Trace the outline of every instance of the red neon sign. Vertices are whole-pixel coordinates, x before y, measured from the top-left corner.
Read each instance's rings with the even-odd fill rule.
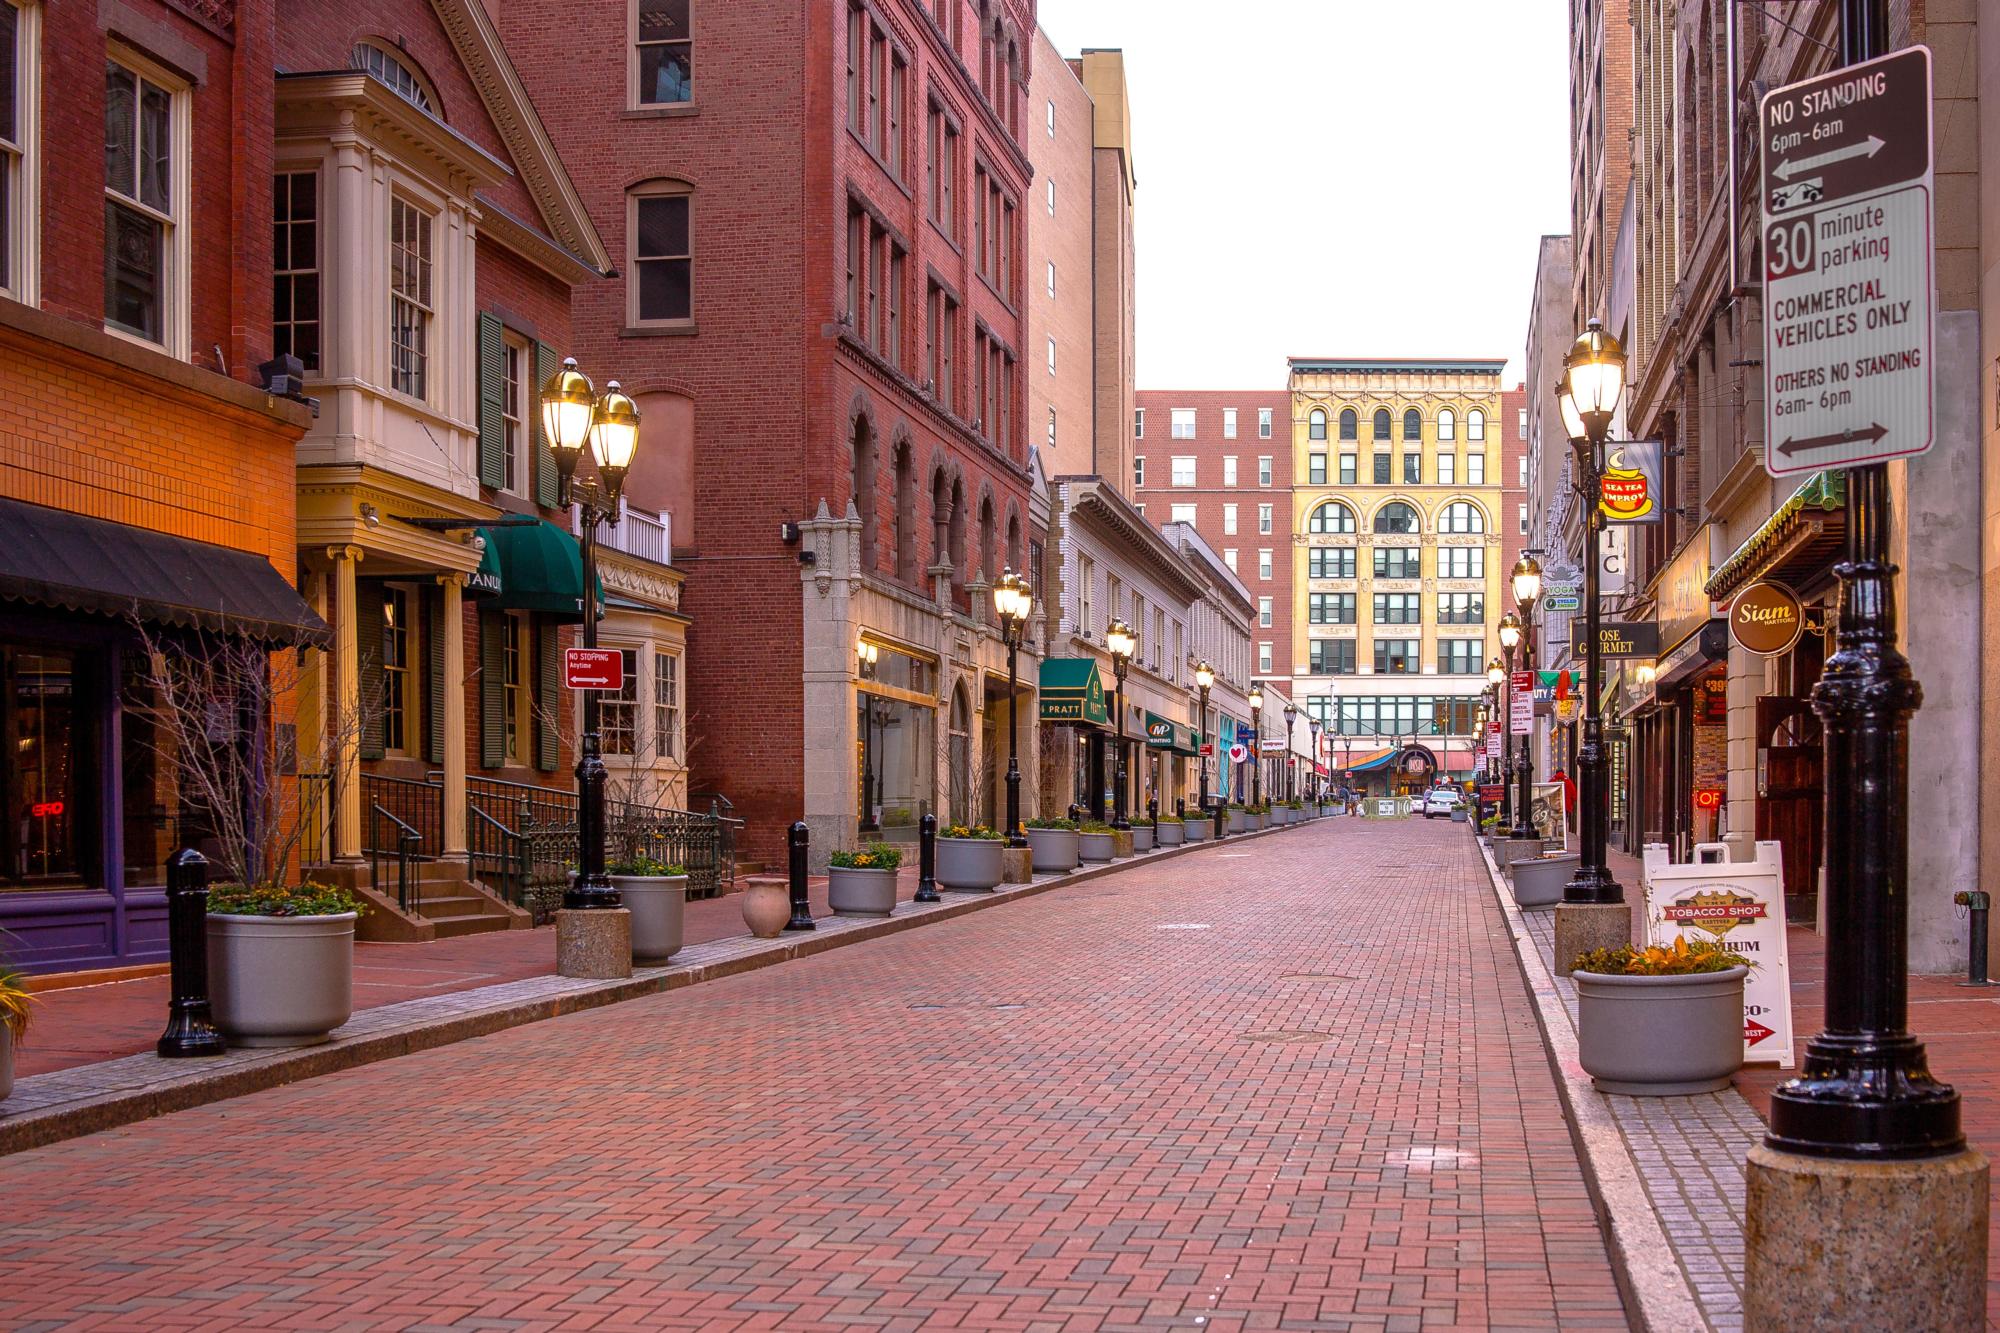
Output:
[[[45,802],[35,803],[31,808],[32,815],[37,818],[52,818],[61,816],[65,808],[64,802],[60,801]]]

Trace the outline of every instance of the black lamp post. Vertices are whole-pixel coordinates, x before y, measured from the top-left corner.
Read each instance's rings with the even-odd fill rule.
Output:
[[[1584,610],[1586,618],[1584,704],[1581,741],[1577,754],[1581,839],[1579,867],[1563,893],[1565,902],[1614,904],[1624,901],[1623,891],[1606,864],[1609,816],[1609,760],[1598,703],[1601,686],[1600,603],[1601,544],[1604,521],[1601,509],[1601,486],[1606,438],[1624,385],[1625,355],[1618,341],[1593,318],[1567,354],[1557,395],[1559,409],[1579,464],[1586,530]]]
[[[1196,667],[1194,674],[1199,696],[1200,729],[1202,734],[1201,745],[1208,750],[1213,750],[1216,743],[1215,735],[1209,730],[1208,717],[1209,696],[1214,680],[1214,669],[1207,660],[1203,658]],[[1205,753],[1200,756],[1198,809],[1205,811],[1209,803],[1209,756]]]
[[[1285,799],[1288,803],[1295,798],[1295,765],[1292,749],[1295,719],[1297,714],[1296,706],[1288,701],[1283,711],[1286,726],[1285,743]]]
[[[1958,1093],[1929,1073],[1924,1045],[1907,1029],[1908,831],[1908,727],[1922,696],[1907,659],[1897,648],[1893,577],[1887,546],[1890,520],[1886,466],[1876,463],[1848,470],[1848,523],[1834,646],[1811,697],[1823,727],[1825,774],[1824,838],[1827,914],[1825,1030],[1807,1042],[1801,1074],[1774,1089],[1766,1145],[1786,1152],[1843,1158],[1900,1159],[1945,1155],[1964,1148]],[[1852,64],[1888,51],[1888,6],[1879,0],[1842,0],[1842,62]]]
[[[1311,769],[1308,780],[1308,799],[1315,805],[1319,804],[1320,786],[1319,767],[1320,767],[1322,720],[1312,716],[1309,720],[1309,731],[1311,739]]]
[[[1511,673],[1498,658],[1490,660],[1487,672],[1489,684],[1495,695],[1502,733],[1499,762],[1496,766],[1501,788],[1501,795],[1496,831],[1505,830],[1505,836],[1513,836],[1512,793],[1513,751],[1511,734]],[[1509,647],[1507,653],[1511,664],[1512,651]],[[1505,644],[1504,618],[1502,639]]]
[[[1529,750],[1529,736],[1522,734],[1516,747],[1513,737],[1509,736],[1508,749],[1515,754],[1512,772],[1515,786],[1512,807],[1514,821],[1509,836],[1517,838],[1530,838],[1536,836],[1532,818],[1532,756]],[[1499,627],[1499,636],[1506,654],[1511,690],[1518,652],[1523,663],[1527,661],[1523,626],[1516,613],[1508,612],[1503,617]]]
[[[1105,643],[1112,660],[1115,682],[1116,735],[1116,753],[1114,795],[1116,809],[1110,823],[1113,828],[1123,830],[1131,827],[1126,816],[1127,796],[1127,761],[1124,722],[1124,684],[1131,659],[1138,644],[1138,634],[1120,618],[1114,618],[1106,630]]]
[[[1248,699],[1252,714],[1253,747],[1252,756],[1252,805],[1261,805],[1261,773],[1263,758],[1263,735],[1261,729],[1261,716],[1263,704],[1263,695],[1260,686],[1253,684]]]
[[[543,428],[559,474],[558,506],[578,505],[583,579],[583,647],[597,647],[596,534],[599,525],[614,526],[619,518],[619,494],[637,447],[639,415],[635,402],[612,380],[600,398],[573,358],[567,358],[542,388]],[[579,762],[576,769],[579,787],[578,839],[579,873],[564,896],[564,908],[572,910],[621,908],[623,899],[606,875],[606,784],[609,776],[601,758],[598,690],[584,690]],[[576,478],[575,472],[586,442],[590,444],[598,474],[597,482]]]
[[[1010,847],[1028,846],[1020,817],[1020,774],[1017,761],[1018,721],[1017,655],[1024,626],[1032,610],[1033,598],[1029,585],[1009,568],[994,586],[993,599],[1001,623],[1008,654],[1009,704],[1009,752],[1007,776],[1006,835]]]
[[[862,709],[864,774],[863,779],[863,808],[858,828],[862,832],[875,832],[879,827],[875,814],[877,802],[875,797],[874,736],[875,702],[867,693],[859,693]],[[879,647],[865,638],[856,638],[857,675],[859,679],[872,679],[879,659]]]

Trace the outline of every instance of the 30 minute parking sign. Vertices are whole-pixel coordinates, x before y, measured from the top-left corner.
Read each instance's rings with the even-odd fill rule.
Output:
[[[1766,469],[1780,476],[1869,463],[1926,452],[1933,444],[1933,264],[1930,52],[1913,47],[1771,91],[1760,103],[1762,209],[1765,277]]]

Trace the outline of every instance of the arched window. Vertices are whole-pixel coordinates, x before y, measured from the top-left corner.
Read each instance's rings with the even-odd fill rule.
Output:
[[[1485,437],[1485,415],[1480,409],[1473,409],[1468,412],[1467,421],[1467,439],[1474,441],[1483,441]]]
[[[435,118],[438,114],[436,98],[428,81],[400,55],[372,41],[365,41],[355,45],[351,54],[351,67],[372,75],[416,107]]]
[[[1437,419],[1437,439],[1441,442],[1456,440],[1455,425],[1456,420],[1454,412],[1448,408],[1440,409]]]
[[[1349,408],[1342,411],[1339,421],[1339,439],[1343,441],[1358,441],[1358,414],[1354,409]]]
[[[1309,532],[1316,534],[1338,533],[1349,534],[1356,532],[1356,519],[1353,511],[1347,506],[1335,501],[1326,501],[1317,506],[1309,515]]]
[[[998,578],[998,571],[996,567],[998,532],[997,515],[992,497],[988,495],[981,499],[979,517],[979,560],[978,577],[989,582]]]
[[[860,523],[860,564],[864,570],[875,572],[877,559],[877,442],[868,418],[864,415],[856,415],[853,425],[852,450],[852,477],[853,501]]]
[[[1392,437],[1392,420],[1390,411],[1385,408],[1378,408],[1373,417],[1373,440],[1378,441],[1389,441]]]
[[[1403,440],[1407,442],[1421,442],[1421,416],[1418,410],[1413,407],[1406,410],[1403,416]]]
[[[917,578],[916,485],[912,444],[907,438],[896,445],[894,457],[895,503],[895,577],[900,581],[913,584]]]
[[[1017,573],[1023,572],[1022,559],[1020,518],[1018,512],[1010,511],[1007,522],[1006,535],[1006,567]]]
[[[1384,506],[1376,513],[1373,523],[1373,531],[1378,534],[1414,534],[1420,532],[1420,520],[1416,509],[1405,502],[1395,501]]]
[[[1327,437],[1327,415],[1324,410],[1316,408],[1309,415],[1309,439],[1316,441],[1324,441]]]
[[[1472,503],[1461,501],[1447,505],[1440,516],[1440,531],[1447,533],[1475,534],[1484,532],[1484,517],[1480,509]]]

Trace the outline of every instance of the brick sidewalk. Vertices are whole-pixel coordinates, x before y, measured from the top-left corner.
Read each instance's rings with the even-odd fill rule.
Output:
[[[1625,1318],[1506,932],[1460,828],[1340,821],[1050,892],[1026,902],[680,991],[526,1027],[1,1159],[0,1324],[386,1328],[457,1323],[523,1328],[958,1327],[972,1329],[1625,1327]]]
[[[409,944],[356,944],[354,968],[354,999],[357,1012],[412,999],[460,992],[554,973],[555,944],[553,926]],[[169,993],[168,977],[156,975],[100,985],[44,991],[38,994],[30,1041],[17,1052],[16,1073],[24,1077],[152,1051],[165,1022]],[[708,943],[747,933],[741,916],[740,895],[688,902],[684,937],[687,944]],[[827,916],[826,881],[822,875],[808,881],[814,916]],[[899,876],[899,898],[908,902],[916,892],[917,870],[906,866]]]

